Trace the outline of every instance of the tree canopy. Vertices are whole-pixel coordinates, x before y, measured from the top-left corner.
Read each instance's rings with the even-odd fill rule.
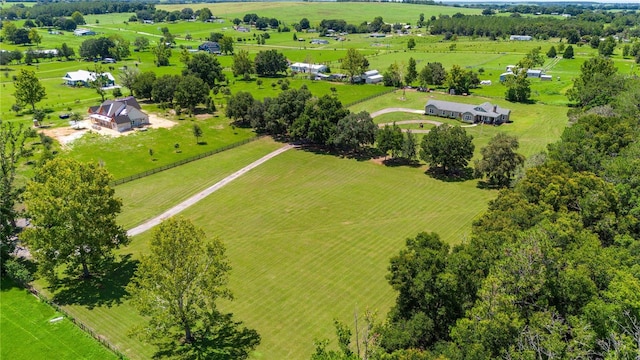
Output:
[[[457,126],[451,126],[443,125],[435,128],[423,137],[421,144],[420,158],[429,164],[430,167],[441,167],[445,175],[450,175],[452,171],[456,171],[464,169],[473,155],[475,147],[472,142],[473,136],[467,134],[464,128]]]
[[[141,314],[148,317],[148,324],[136,330],[147,340],[158,347],[156,356],[163,357],[192,358],[245,359],[260,342],[260,337],[254,330],[248,329],[232,319],[232,315],[223,313],[219,310],[217,302],[221,299],[232,299],[231,293],[227,287],[230,268],[224,244],[217,238],[208,239],[203,231],[184,218],[171,218],[164,221],[155,229],[150,245],[150,252],[142,257],[133,279],[127,288],[133,304]]]
[[[24,230],[21,237],[29,246],[38,264],[39,272],[48,278],[55,279],[57,267],[66,264],[66,272],[74,275],[80,267],[83,278],[89,277],[93,271],[97,271],[113,257],[112,251],[130,242],[125,232],[116,222],[116,217],[121,208],[121,200],[114,197],[114,191],[109,185],[111,177],[107,170],[92,163],[83,163],[70,159],[56,158],[47,162],[37,170],[34,178],[27,184],[24,199],[28,215],[32,226]]]
[[[46,91],[44,87],[40,82],[34,71],[21,69],[16,78],[15,85],[15,91],[14,96],[19,104],[27,104],[31,105],[33,111],[35,111],[35,104],[39,102],[46,97]]]
[[[503,133],[499,133],[491,139],[487,147],[481,148],[482,159],[475,162],[474,170],[477,176],[482,176],[487,177],[489,185],[501,187],[505,187],[509,186],[513,175],[518,166],[522,166],[524,162],[524,156],[515,152],[519,146],[517,138]]]
[[[271,77],[275,76],[279,73],[284,72],[288,69],[288,65],[285,56],[280,52],[274,49],[270,50],[259,51],[254,60],[255,66],[255,70],[258,75],[263,76]]]

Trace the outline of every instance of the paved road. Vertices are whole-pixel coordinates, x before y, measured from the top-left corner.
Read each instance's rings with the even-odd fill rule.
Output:
[[[286,145],[277,150],[270,153],[248,165],[230,175],[208,188],[196,194],[161,214],[127,231],[128,236],[134,236],[142,233],[161,223],[165,219],[169,218],[177,214],[198,202],[242,175],[262,164],[268,160],[294,147],[293,145]]]

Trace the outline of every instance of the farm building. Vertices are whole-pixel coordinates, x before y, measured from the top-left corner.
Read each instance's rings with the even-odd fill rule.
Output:
[[[130,130],[135,127],[138,127],[149,124],[149,120],[148,115],[141,111],[140,106],[133,96],[130,96],[125,98],[105,101],[100,105],[89,108],[90,119],[93,123],[103,127],[115,130],[119,132]]]
[[[198,50],[202,51],[206,51],[212,54],[221,54],[221,49],[219,43],[210,41],[207,41],[200,45],[199,44]]]
[[[527,71],[527,77],[529,78],[533,77],[536,78],[540,78],[544,73],[544,71],[543,70],[529,69]]]
[[[314,74],[326,72],[328,69],[326,65],[318,64],[301,63],[297,62],[290,65],[289,66],[290,70],[294,72],[306,73],[310,73]]]
[[[320,39],[313,39],[309,42],[312,44],[316,44],[321,45],[329,44],[329,42],[328,40]]]
[[[511,35],[510,38],[511,41],[531,41],[532,39],[532,37],[527,35]]]
[[[95,81],[99,77],[104,77],[106,85],[105,88],[110,88],[115,86],[115,79],[110,72],[105,72],[98,75],[94,72],[83,70],[77,70],[79,71],[69,72],[62,78],[65,82],[66,85],[75,86],[89,86],[91,82]]]
[[[429,100],[425,106],[425,114],[456,119],[469,123],[501,124],[509,121],[511,110],[499,107],[488,102],[477,105],[466,104],[437,100]]]
[[[79,28],[75,30],[74,30],[73,34],[76,36],[86,36],[95,35],[97,34],[93,31],[89,29],[83,28]]]

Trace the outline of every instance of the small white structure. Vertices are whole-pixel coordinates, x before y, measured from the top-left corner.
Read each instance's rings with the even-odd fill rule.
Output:
[[[365,72],[362,76],[367,84],[375,84],[383,81],[383,76],[376,70],[370,70]]]
[[[91,82],[95,81],[99,77],[104,77],[106,81],[105,82],[105,88],[110,88],[115,86],[115,78],[108,71],[98,75],[94,72],[83,70],[77,70],[79,71],[69,72],[62,78],[67,85],[74,86],[89,86]]]
[[[552,81],[553,79],[552,75],[541,75],[540,77],[541,81]]]
[[[490,80],[482,80],[481,82],[480,80],[480,85],[492,85],[492,81]]]
[[[79,29],[75,29],[73,33],[76,36],[84,36],[95,35],[97,34],[93,31],[89,29],[83,28],[77,28]]]
[[[319,64],[315,64],[303,63],[295,62],[297,63],[294,63],[289,66],[290,70],[294,72],[309,73],[314,74],[326,72],[328,69],[326,65]]]
[[[527,76],[528,78],[532,77],[533,78],[540,78],[544,73],[544,71],[542,70],[532,69],[528,69],[527,72]]]
[[[532,39],[532,37],[527,35],[511,35],[510,38],[511,41],[531,41]]]

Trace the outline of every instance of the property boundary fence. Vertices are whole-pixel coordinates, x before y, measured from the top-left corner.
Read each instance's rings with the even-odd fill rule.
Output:
[[[186,158],[173,163],[172,163],[143,172],[115,180],[110,182],[110,186],[115,186],[148,176],[191,162],[228,150],[232,149],[257,140],[262,138],[265,136],[257,136],[227,145],[220,148]]]
[[[95,339],[109,350],[115,354],[119,359],[128,359],[125,355],[121,353],[117,347],[112,344],[104,337],[98,334],[90,327],[71,316],[67,311],[62,308],[57,304],[43,295],[36,289],[32,286],[28,284],[22,284],[29,292],[37,297],[42,301],[46,303],[57,311],[61,313],[73,323],[77,326],[83,331],[88,334]]]
[[[377,94],[372,95],[367,97],[353,102],[348,104],[344,105],[345,108],[355,105],[362,102],[366,101],[385,95],[392,93],[399,89],[396,88],[392,88],[388,90]]]

